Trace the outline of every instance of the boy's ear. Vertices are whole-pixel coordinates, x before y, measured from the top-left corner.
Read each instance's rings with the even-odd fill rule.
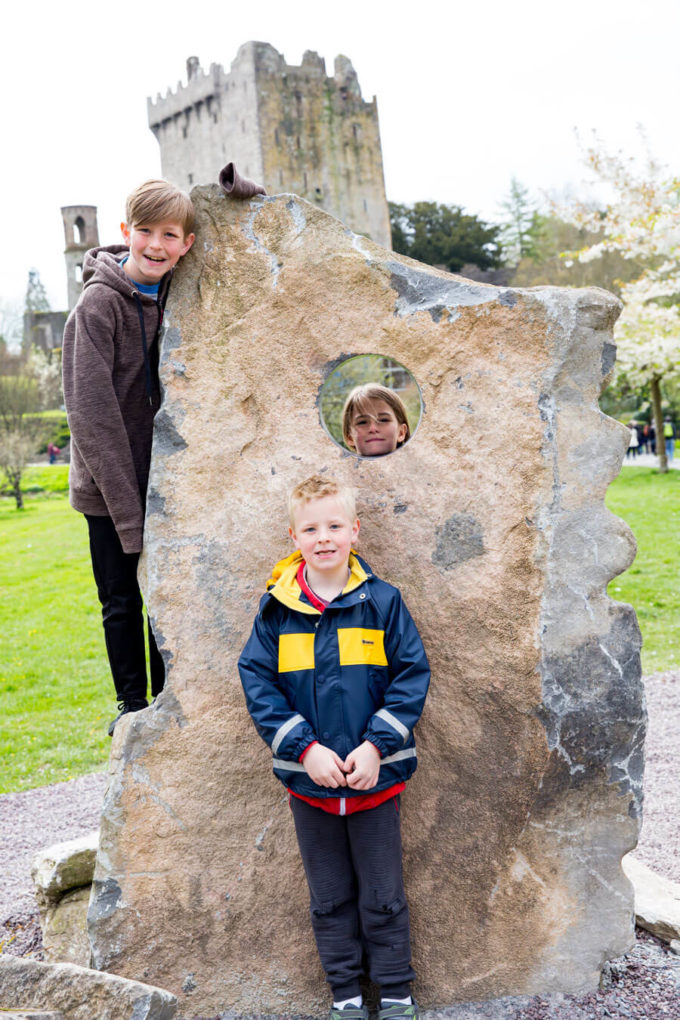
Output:
[[[181,257],[185,255],[194,243],[195,239],[195,234],[193,233],[184,236],[184,243]]]
[[[291,539],[297,548],[298,546],[296,536],[292,528],[293,527],[289,527],[288,532]]]
[[[130,232],[128,224],[122,221],[120,225],[122,235],[125,242],[129,247],[130,244]]]
[[[359,519],[356,519],[353,526],[351,536],[351,543],[354,544],[358,538],[360,527],[360,523]]]

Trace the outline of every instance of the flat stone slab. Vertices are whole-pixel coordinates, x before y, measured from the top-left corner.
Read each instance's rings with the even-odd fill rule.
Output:
[[[236,665],[273,564],[290,551],[286,503],[291,487],[315,472],[326,472],[357,488],[361,530],[358,549],[375,572],[402,590],[431,660],[432,684],[417,736],[419,765],[402,798],[405,879],[411,913],[417,997],[424,1008],[513,995],[594,990],[604,961],[622,955],[633,944],[633,891],[620,866],[639,831],[645,717],[640,676],[639,633],[633,609],[610,600],[606,587],[634,558],[635,544],[628,528],[605,508],[605,494],[626,453],[628,430],[599,412],[598,398],[615,362],[612,329],[620,303],[604,290],[512,289],[483,286],[416,263],[379,247],[294,195],[235,203],[208,187],[195,189],[197,240],[176,273],[166,313],[161,358],[164,403],[156,419],[141,573],[146,601],[169,673],[166,688],[150,708],[123,718],[115,730],[88,925],[95,966],[165,986],[179,996],[182,1014],[323,1014],[330,1001],[311,933],[308,896],[284,788],[271,775],[271,756],[248,718]],[[391,456],[358,458],[334,442],[320,417],[321,390],[338,364],[367,353],[406,366],[422,394],[423,416],[411,440]]]
[[[48,1011],[50,1012],[29,1010],[30,1011],[17,1011],[11,1010],[9,1011],[0,1009],[0,1020],[65,1020],[64,1014],[60,1012]]]
[[[40,1016],[41,1009],[48,1016],[65,1020],[172,1020],[177,1010],[177,999],[167,991],[117,976],[72,965],[43,963],[31,959],[0,956],[0,1009]]]
[[[680,938],[680,884],[658,874],[631,855],[627,855],[622,862],[624,872],[633,884],[636,921],[638,925],[669,944]]]
[[[33,857],[31,872],[39,904],[57,902],[65,892],[80,887],[90,885],[93,877],[99,838],[99,830],[95,830],[86,836],[52,845],[42,850]]]

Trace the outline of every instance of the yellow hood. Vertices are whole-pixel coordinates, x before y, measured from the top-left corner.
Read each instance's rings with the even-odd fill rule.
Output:
[[[298,611],[306,613],[320,615],[318,610],[306,602],[301,601],[301,589],[297,579],[297,575],[302,558],[301,553],[297,550],[287,557],[279,561],[272,570],[272,574],[266,585],[266,589],[283,604]],[[350,576],[341,594],[349,593],[367,580],[367,575],[354,552],[350,551],[349,562]]]

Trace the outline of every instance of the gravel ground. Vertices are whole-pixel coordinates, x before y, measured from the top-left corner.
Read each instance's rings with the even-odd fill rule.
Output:
[[[51,844],[84,835],[97,827],[106,778],[104,774],[94,774],[69,782],[0,797],[0,952],[42,958],[42,946],[30,874],[30,863],[35,852]],[[509,998],[488,1003],[462,1005],[422,1014],[425,1020],[578,1020],[606,1017],[680,1020],[680,958],[652,936],[638,930],[635,947],[625,956],[605,966],[601,991],[584,997],[562,996]],[[645,678],[649,723],[646,751],[644,823],[636,856],[658,872],[680,883],[680,786],[677,781],[677,736],[680,723],[680,672],[657,673]],[[216,1018],[186,1018],[186,1020],[220,1020]]]

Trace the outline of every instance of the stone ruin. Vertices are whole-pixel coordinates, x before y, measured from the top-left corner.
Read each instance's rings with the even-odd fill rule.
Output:
[[[604,290],[500,289],[471,283],[383,250],[295,195],[232,203],[214,186],[194,189],[199,225],[196,243],[177,273],[166,320],[161,361],[165,398],[156,426],[142,571],[146,597],[169,674],[166,689],[150,709],[121,720],[114,737],[89,922],[93,966],[168,989],[180,999],[180,1015],[322,1013],[329,1002],[311,932],[306,888],[284,790],[271,775],[270,756],[247,716],[236,665],[272,564],[289,551],[285,507],[291,485],[315,471],[329,472],[357,486],[362,524],[360,551],[379,574],[403,589],[433,666],[430,696],[417,733],[420,766],[403,797],[404,865],[412,916],[416,995],[424,1007],[534,993],[595,990],[603,962],[627,951],[633,940],[633,896],[620,859],[636,843],[640,822],[644,716],[637,626],[633,610],[608,598],[606,584],[631,563],[636,549],[630,531],[603,505],[607,486],[618,472],[628,443],[625,429],[599,412],[598,397],[615,360],[611,332],[620,305]],[[422,393],[423,416],[414,438],[392,456],[360,460],[335,444],[319,421],[319,392],[332,369],[349,356],[370,353],[391,357],[411,371]]]

